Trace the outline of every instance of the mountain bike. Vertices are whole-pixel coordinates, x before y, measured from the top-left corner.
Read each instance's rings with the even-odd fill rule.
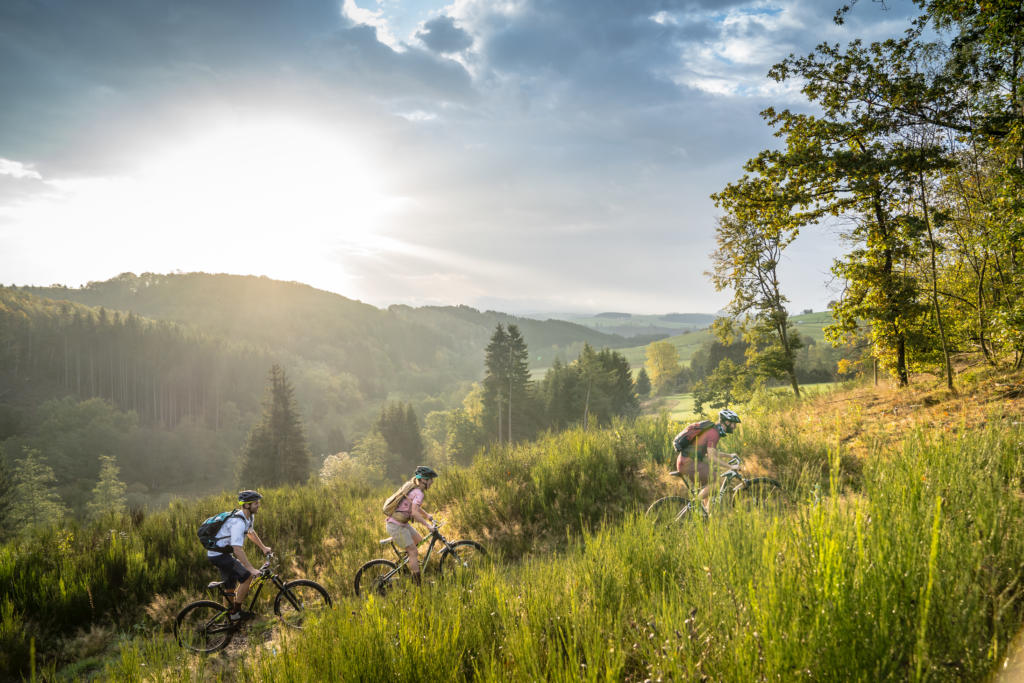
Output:
[[[466,578],[486,560],[486,552],[482,545],[472,540],[448,541],[439,530],[441,523],[437,523],[430,528],[430,533],[417,544],[417,548],[424,543],[429,542],[427,552],[420,562],[421,568],[426,569],[436,543],[441,545],[438,558],[439,573],[442,578]],[[368,561],[357,570],[354,581],[354,587],[356,595],[373,592],[384,597],[410,575],[407,554],[395,544],[392,537],[379,540],[381,545],[390,545],[396,556],[397,562],[386,559],[376,559]]]
[[[224,591],[222,580],[208,583],[207,589],[220,591],[223,603],[210,600],[198,600],[186,605],[176,616],[174,629],[177,642],[186,649],[200,653],[212,653],[222,649],[228,645],[243,620],[233,621],[229,619],[230,597]],[[270,566],[275,557],[271,552],[250,585],[250,598],[247,610],[253,613],[255,604],[265,584],[271,583],[279,589],[273,603],[273,610],[284,625],[301,630],[304,621],[311,615],[332,607],[332,601],[326,589],[316,582],[308,579],[299,579],[286,582]]]
[[[740,457],[733,455],[728,462],[733,467],[720,475],[721,483],[716,494],[712,495],[708,505],[709,510],[741,507],[749,510],[754,509],[777,511],[786,504],[786,496],[781,484],[777,480],[765,477],[746,478],[739,470],[741,463]],[[656,524],[669,524],[683,520],[696,508],[702,518],[707,518],[709,513],[700,503],[697,498],[700,488],[694,489],[690,479],[677,471],[672,471],[669,476],[678,477],[686,484],[689,491],[689,497],[670,495],[654,501],[644,514]]]

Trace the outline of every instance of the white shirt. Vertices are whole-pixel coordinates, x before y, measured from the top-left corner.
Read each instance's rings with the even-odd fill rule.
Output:
[[[215,538],[216,545],[221,547],[228,546],[243,546],[246,534],[253,529],[254,518],[251,517],[246,519],[243,512],[239,511],[224,522]],[[214,551],[208,551],[208,556],[217,556],[225,553]]]

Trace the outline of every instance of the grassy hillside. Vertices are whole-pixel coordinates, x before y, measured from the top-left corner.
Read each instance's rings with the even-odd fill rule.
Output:
[[[705,328],[713,322],[715,316],[711,314],[697,313],[675,313],[655,315],[635,314],[623,312],[606,312],[598,314],[553,313],[548,316],[528,315],[527,317],[541,319],[548,317],[567,321],[602,332],[630,337],[658,337],[674,335]]]
[[[664,340],[674,345],[679,355],[680,361],[683,365],[688,365],[694,353],[704,344],[708,341],[714,339],[714,335],[708,326],[668,337]],[[812,339],[817,343],[822,343],[824,339],[823,329],[832,322],[831,314],[826,311],[792,316],[792,320],[801,336]],[[619,349],[618,352],[625,356],[631,367],[635,371],[639,370],[645,364],[647,344],[639,346],[633,346]]]
[[[676,529],[654,528],[638,513],[654,498],[679,486],[664,476],[673,424],[647,420],[587,434],[573,431],[517,447],[489,451],[466,470],[446,469],[426,504],[446,520],[449,536],[475,538],[485,543],[496,561],[469,586],[428,581],[424,589],[382,599],[354,597],[350,581],[359,562],[379,555],[379,492],[340,487],[271,490],[258,524],[262,537],[285,555],[291,575],[308,574],[327,584],[337,599],[337,610],[298,636],[281,633],[270,620],[253,626],[232,652],[208,658],[185,657],[169,638],[167,618],[210,577],[190,536],[196,521],[228,500],[181,504],[141,520],[122,520],[114,531],[75,527],[1,549],[0,636],[9,667],[28,656],[26,633],[40,635],[40,667],[60,676],[160,680],[224,677],[230,680],[512,680],[643,679],[778,680],[984,679],[1000,664],[1022,619],[1024,484],[1022,375],[961,374],[959,395],[951,396],[923,377],[907,392],[863,386],[797,403],[784,397],[745,407],[743,428],[725,444],[746,456],[745,470],[779,477],[790,494],[790,505],[779,516],[736,511]]]

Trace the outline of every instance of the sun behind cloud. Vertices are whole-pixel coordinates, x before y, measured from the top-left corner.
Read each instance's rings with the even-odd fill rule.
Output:
[[[130,176],[44,180],[52,190],[8,212],[7,218],[26,229],[53,233],[52,249],[73,252],[101,242],[104,247],[96,257],[116,263],[119,252],[143,250],[147,255],[136,271],[207,270],[260,274],[307,281],[318,271],[327,271],[337,281],[340,268],[330,254],[385,249],[389,241],[378,235],[383,219],[401,209],[404,200],[387,194],[381,165],[354,135],[299,120],[275,120],[221,123],[153,147],[140,162],[138,171]]]

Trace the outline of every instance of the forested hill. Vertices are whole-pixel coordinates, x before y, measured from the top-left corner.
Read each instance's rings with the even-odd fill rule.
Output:
[[[201,273],[125,275],[103,282],[95,282],[81,288],[29,287],[2,289],[6,334],[11,340],[0,362],[0,373],[10,376],[30,362],[36,364],[33,381],[20,376],[19,394],[52,395],[56,384],[83,399],[94,395],[109,399],[126,409],[138,409],[133,401],[121,401],[112,387],[131,383],[114,371],[105,382],[92,377],[82,388],[82,372],[104,373],[99,368],[115,362],[134,368],[145,366],[164,379],[149,384],[184,383],[186,375],[203,384],[219,377],[217,403],[230,399],[245,411],[259,402],[259,387],[271,362],[281,362],[295,381],[299,401],[310,418],[332,414],[349,429],[355,427],[353,413],[371,414],[378,404],[389,397],[441,403],[460,400],[469,382],[482,377],[485,346],[497,323],[518,323],[534,363],[545,366],[557,355],[571,360],[586,341],[597,348],[626,346],[636,342],[562,321],[538,321],[464,307],[391,308],[384,310],[302,284],[259,277]],[[73,302],[94,308],[92,312],[46,302]],[[197,401],[189,398],[174,402],[178,413]],[[160,333],[131,316],[161,323]],[[108,396],[96,387],[111,385]],[[150,413],[139,411],[144,422]]]
[[[586,341],[598,348],[627,345],[628,340],[561,321],[535,321],[463,307],[411,309],[400,305],[384,310],[301,284],[264,278],[195,273],[166,275],[126,275],[77,289],[0,287],[0,469],[34,450],[57,472],[58,493],[73,507],[81,507],[96,480],[99,454],[116,456],[125,481],[138,490],[134,500],[154,501],[156,493],[219,490],[260,411],[270,367],[277,363],[286,370],[313,454],[343,451],[369,430],[386,401],[408,401],[422,420],[431,411],[456,407],[484,373],[484,348],[498,323],[519,323],[534,363],[550,363],[555,354],[571,361]]]
[[[200,273],[178,274],[124,274],[105,282],[92,282],[83,288],[47,287],[22,287],[20,291],[55,300],[65,300],[132,313],[152,319],[175,321],[230,340],[243,340],[298,352],[308,357],[316,357],[324,351],[322,345],[350,345],[354,340],[365,339],[375,348],[405,356],[414,361],[432,358],[437,345],[478,350],[481,359],[486,340],[497,324],[517,323],[535,358],[568,351],[586,342],[598,348],[618,348],[635,344],[635,340],[559,320],[538,321],[493,311],[481,312],[467,306],[429,307],[415,308],[397,305],[384,310],[300,283],[278,281],[263,277]],[[476,366],[473,376],[479,375],[482,365]]]

